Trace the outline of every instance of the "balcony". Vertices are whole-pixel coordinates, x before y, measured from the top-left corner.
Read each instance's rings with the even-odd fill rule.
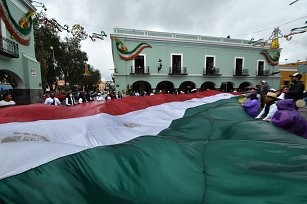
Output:
[[[6,37],[1,36],[0,49],[0,55],[3,55],[10,58],[19,58],[19,51],[18,44],[12,41],[5,38]]]
[[[188,75],[187,71],[187,67],[169,67],[169,75]]]
[[[150,73],[149,66],[141,67],[135,67],[131,66],[131,70],[130,75],[150,75]]]
[[[269,76],[270,74],[270,70],[258,70],[257,76]]]
[[[249,76],[248,69],[241,69],[243,70],[239,69],[236,69],[234,73],[234,76]]]
[[[223,74],[220,74],[220,72],[219,68],[211,67],[207,67],[209,68],[204,69],[203,75],[206,76],[220,76]]]

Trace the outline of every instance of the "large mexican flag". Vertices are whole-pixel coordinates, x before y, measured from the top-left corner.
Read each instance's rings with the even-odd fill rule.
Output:
[[[39,104],[35,105],[19,106],[0,109],[0,203],[40,204],[45,203],[65,204],[94,203],[174,203],[245,204],[282,203],[286,204],[307,203],[307,140],[292,134],[263,121],[256,121],[245,113],[234,95],[210,91],[201,93],[182,95],[161,95],[142,97],[128,97],[123,99],[83,104],[72,107],[58,107]]]

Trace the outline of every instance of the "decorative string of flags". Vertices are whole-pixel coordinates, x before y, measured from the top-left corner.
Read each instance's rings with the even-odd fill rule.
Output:
[[[68,32],[68,33],[70,32],[69,27],[70,26],[66,25],[63,26],[60,24],[54,19],[53,18],[49,19],[45,17],[44,22],[45,25],[48,25],[52,27],[56,30],[60,32],[62,32],[64,30]]]
[[[296,35],[298,34],[305,33],[307,30],[307,26],[304,26],[300,27],[291,29],[291,32],[288,34],[284,35],[284,36],[289,42],[292,38],[292,35]],[[307,21],[304,23],[307,24]]]
[[[101,34],[93,33],[93,34],[89,36],[92,41],[95,42],[96,40],[97,39],[104,40],[104,37],[108,37],[107,36],[104,31],[101,31]]]

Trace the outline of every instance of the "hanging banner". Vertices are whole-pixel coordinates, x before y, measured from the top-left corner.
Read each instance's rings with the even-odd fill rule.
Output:
[[[7,2],[6,0],[2,0],[1,2],[0,0],[0,15],[9,31],[14,39],[20,43],[24,45],[29,45],[30,41],[30,35],[32,30],[32,26],[33,22],[31,17],[33,14],[33,12],[28,12],[25,17],[19,21],[19,23],[15,21],[13,17],[8,8]]]
[[[149,44],[145,43],[141,43],[135,48],[131,51],[128,51],[127,47],[117,38],[115,38],[116,42],[116,47],[119,53],[120,58],[123,60],[128,61],[134,59],[146,48],[152,48]]]
[[[278,26],[277,28],[275,28],[271,35],[269,39],[270,40],[272,41],[269,49],[267,50],[263,50],[259,53],[262,54],[265,58],[266,60],[270,65],[275,66],[279,64],[280,52],[281,52],[279,44],[279,38],[282,38],[283,36]],[[272,56],[273,55],[275,56]]]

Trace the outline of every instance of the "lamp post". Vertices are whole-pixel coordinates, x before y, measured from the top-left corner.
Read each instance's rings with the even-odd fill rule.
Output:
[[[54,50],[53,46],[50,46],[50,48],[52,51],[53,58],[53,62],[55,73],[56,84],[55,91],[57,90],[58,83],[58,79],[59,79],[57,75],[56,65],[55,61]]]

